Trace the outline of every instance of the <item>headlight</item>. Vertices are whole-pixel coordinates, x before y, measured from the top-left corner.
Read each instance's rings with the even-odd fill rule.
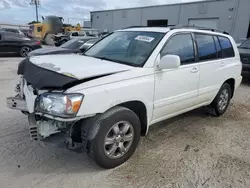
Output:
[[[40,96],[36,104],[36,110],[43,113],[54,115],[61,117],[75,117],[81,105],[83,99],[83,95],[81,94],[71,94],[53,93],[45,93],[41,95]]]

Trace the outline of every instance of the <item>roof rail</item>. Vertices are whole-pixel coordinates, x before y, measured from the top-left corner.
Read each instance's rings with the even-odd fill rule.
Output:
[[[128,26],[130,27],[121,28],[124,29],[137,28],[144,27],[148,27],[146,26]]]
[[[201,30],[206,30],[214,32],[218,32],[229,35],[229,33],[225,31],[217,29],[203,27],[199,26],[191,25],[177,25],[175,26],[170,28],[170,30],[177,29],[187,28]]]
[[[127,29],[134,28],[138,28],[145,27],[143,28],[147,27],[145,28],[156,27],[172,27],[177,25],[166,25],[168,26],[163,25],[161,26],[129,26],[121,29]]]

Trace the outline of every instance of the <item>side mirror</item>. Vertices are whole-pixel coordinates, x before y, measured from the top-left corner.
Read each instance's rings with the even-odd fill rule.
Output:
[[[175,69],[179,68],[181,63],[180,58],[179,56],[175,55],[166,55],[162,57],[158,66],[156,67],[161,70],[164,69]]]

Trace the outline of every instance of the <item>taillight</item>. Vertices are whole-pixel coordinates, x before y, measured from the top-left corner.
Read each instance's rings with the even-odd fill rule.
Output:
[[[40,41],[36,41],[35,44],[37,45],[41,45],[41,42]]]

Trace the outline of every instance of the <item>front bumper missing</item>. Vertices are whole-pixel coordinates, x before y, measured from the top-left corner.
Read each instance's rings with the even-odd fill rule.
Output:
[[[19,110],[26,112],[28,112],[28,108],[27,107],[26,102],[25,100],[18,97],[8,97],[7,100],[7,106],[12,109]]]

